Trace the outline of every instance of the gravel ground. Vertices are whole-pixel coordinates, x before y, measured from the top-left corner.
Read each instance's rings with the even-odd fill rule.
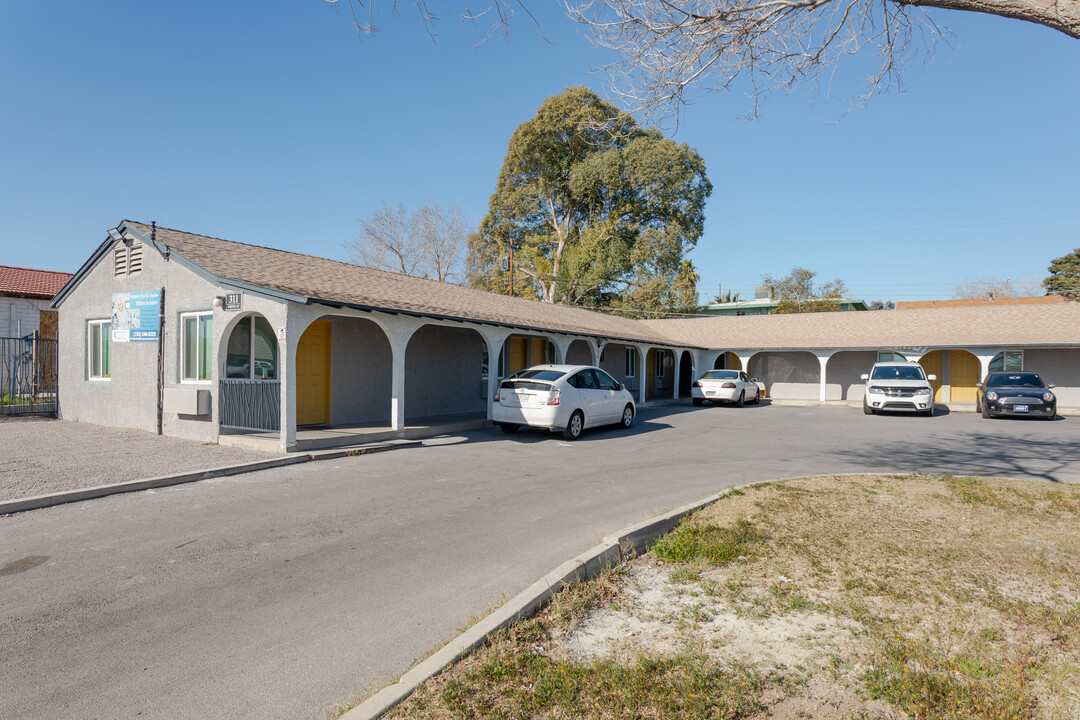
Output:
[[[0,417],[0,502],[69,490],[264,460],[275,456],[257,451],[162,436],[139,430],[107,427],[39,417]]]

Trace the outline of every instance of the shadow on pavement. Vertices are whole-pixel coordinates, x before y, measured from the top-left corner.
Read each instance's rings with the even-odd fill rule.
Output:
[[[1064,471],[1074,471],[1080,460],[1080,444],[1073,440],[1033,438],[1029,435],[1013,437],[977,432],[944,440],[928,438],[916,443],[905,441],[882,442],[874,445],[837,451],[839,456],[868,465],[890,465],[909,472],[938,472],[948,467],[948,474],[964,474],[1037,479],[1049,482],[1063,482],[1058,476]]]

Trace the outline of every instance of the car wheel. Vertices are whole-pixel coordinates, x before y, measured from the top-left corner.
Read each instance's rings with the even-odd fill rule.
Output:
[[[1054,413],[1048,414],[1043,417],[1044,420],[1050,421],[1052,420],[1056,420],[1057,415],[1056,410]]]
[[[566,427],[563,431],[563,437],[568,440],[576,440],[581,436],[584,425],[584,419],[581,410],[576,410],[572,415]]]
[[[864,400],[863,409],[865,415],[871,415],[875,414],[874,408],[871,408]]]
[[[923,411],[919,414],[925,417],[932,417],[933,415],[933,410],[932,408],[925,411]]]
[[[742,391],[739,397],[735,403],[735,406],[740,408],[744,407],[745,403],[745,391]]]
[[[984,403],[981,408],[981,417],[988,419],[993,418],[989,411],[988,407]]]
[[[628,429],[632,426],[634,418],[634,408],[629,404],[627,404],[623,411],[621,421],[621,425],[624,429]]]
[[[752,404],[756,405],[760,404],[761,395],[760,394],[760,388],[758,388],[755,392],[755,396],[753,402],[752,400]]]
[[[701,398],[692,398],[692,404],[695,406],[700,406],[703,404],[704,400]]]
[[[501,423],[500,427],[502,431],[507,434],[514,434],[520,429],[520,425],[511,423]]]

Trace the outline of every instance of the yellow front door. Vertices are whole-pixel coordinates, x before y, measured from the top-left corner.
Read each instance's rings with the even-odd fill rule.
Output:
[[[981,366],[977,357],[970,353],[962,350],[951,350],[950,355],[950,398],[952,402],[967,402],[974,403],[976,399],[976,388],[981,370]]]
[[[298,342],[296,362],[297,425],[329,424],[330,420],[331,323],[329,320],[317,320],[310,325]]]
[[[927,375],[935,375],[936,379],[930,381],[934,391],[934,402],[941,402],[941,391],[944,380],[943,375],[943,351],[938,350],[924,355],[919,361]]]

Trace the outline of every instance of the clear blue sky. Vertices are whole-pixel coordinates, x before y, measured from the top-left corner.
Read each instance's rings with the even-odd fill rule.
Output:
[[[358,39],[345,4],[336,11],[325,2],[23,2],[0,0],[0,264],[74,272],[121,219],[128,218],[234,240],[344,259],[343,243],[357,236],[359,220],[385,201],[460,206],[475,225],[483,218],[511,133],[548,97],[573,84],[588,84],[604,95],[604,78],[589,71],[606,59],[554,8],[541,14],[548,43],[520,12],[510,37],[474,47],[484,30],[444,16],[433,44],[407,2],[397,17],[384,10],[380,35]],[[841,118],[847,104],[796,93],[772,96],[755,122],[741,119],[751,106],[739,92],[707,95],[688,110],[674,138],[699,149],[713,184],[705,234],[691,256],[701,273],[701,293],[714,293],[718,283],[749,296],[763,273],[779,275],[800,264],[818,272],[818,280],[844,279],[855,297],[901,300],[951,297],[956,282],[984,277],[1043,278],[1049,261],[1080,246],[1080,41],[1031,24],[958,12],[932,11],[930,16],[957,35],[952,47],[941,45],[932,64],[909,71],[903,93],[880,97]],[[865,68],[850,64],[845,78]]]

